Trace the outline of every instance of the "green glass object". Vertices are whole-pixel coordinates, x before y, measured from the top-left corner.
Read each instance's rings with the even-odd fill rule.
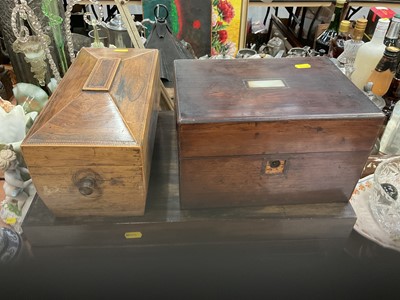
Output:
[[[42,11],[45,16],[49,19],[49,26],[51,27],[59,59],[62,73],[65,74],[68,68],[66,56],[64,48],[64,39],[62,33],[61,26],[63,19],[59,15],[59,11],[58,4],[57,0],[42,0]]]

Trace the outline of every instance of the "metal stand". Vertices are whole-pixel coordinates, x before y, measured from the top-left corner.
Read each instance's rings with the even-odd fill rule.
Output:
[[[124,23],[127,29],[129,35],[131,39],[132,43],[135,48],[144,48],[144,46],[136,27],[135,23],[130,13],[128,5],[129,5],[129,0],[115,0],[115,3],[122,17]],[[174,110],[174,105],[173,101],[169,96],[165,87],[163,83],[160,78],[161,98],[165,101],[166,107],[170,110]]]

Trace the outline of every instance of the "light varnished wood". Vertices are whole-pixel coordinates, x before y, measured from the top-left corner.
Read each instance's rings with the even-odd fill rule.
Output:
[[[69,70],[28,134],[22,145],[23,153],[39,195],[56,216],[93,216],[140,215],[144,213],[153,145],[160,95],[158,80],[159,70],[157,51],[151,50],[130,49],[125,52],[120,52],[109,49],[83,49],[77,59]],[[91,90],[82,91],[85,83],[92,86],[104,86],[95,91]],[[108,74],[102,67],[102,61],[112,63]]]
[[[113,81],[119,65],[121,60],[117,58],[118,59],[112,58],[106,59],[99,59],[96,64],[91,74],[87,80],[84,86],[83,90],[102,91],[109,91],[110,88]]]

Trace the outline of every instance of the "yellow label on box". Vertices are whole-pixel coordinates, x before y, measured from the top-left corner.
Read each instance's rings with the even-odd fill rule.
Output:
[[[296,63],[295,68],[302,69],[306,69],[311,68],[311,65],[309,64],[297,64]]]
[[[7,219],[6,217],[6,221],[5,219],[6,224],[13,225],[16,223],[17,219],[14,217],[8,217]]]
[[[115,52],[128,52],[128,49],[126,48],[118,48],[113,51]]]
[[[126,232],[125,234],[125,238],[128,239],[138,239],[142,237],[142,233],[140,232]]]

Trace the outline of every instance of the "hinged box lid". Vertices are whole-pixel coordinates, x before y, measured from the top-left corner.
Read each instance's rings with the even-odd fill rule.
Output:
[[[83,48],[80,52],[78,57],[59,85],[26,137],[23,146],[38,145],[84,145],[140,146],[145,138],[146,120],[150,112],[149,105],[154,105],[148,101],[151,97],[153,82],[158,75],[158,50],[136,49]]]
[[[383,123],[384,115],[329,59],[321,57],[309,58],[210,60],[205,61],[185,60],[176,61],[176,100],[180,158],[233,156],[242,155],[262,155],[278,153],[307,153],[350,152],[361,151],[366,154],[370,152]]]
[[[378,118],[382,119],[383,115],[380,111],[328,58],[320,57],[313,58],[300,58],[228,60],[180,60],[175,62],[176,77],[177,122],[181,124],[204,123],[219,123],[261,121],[323,119]]]
[[[128,216],[144,214],[151,164],[152,152],[160,98],[159,63],[157,50],[136,49],[96,49],[88,48],[82,50],[49,100],[23,142],[21,148],[37,192],[52,212],[58,217],[75,216]]]

